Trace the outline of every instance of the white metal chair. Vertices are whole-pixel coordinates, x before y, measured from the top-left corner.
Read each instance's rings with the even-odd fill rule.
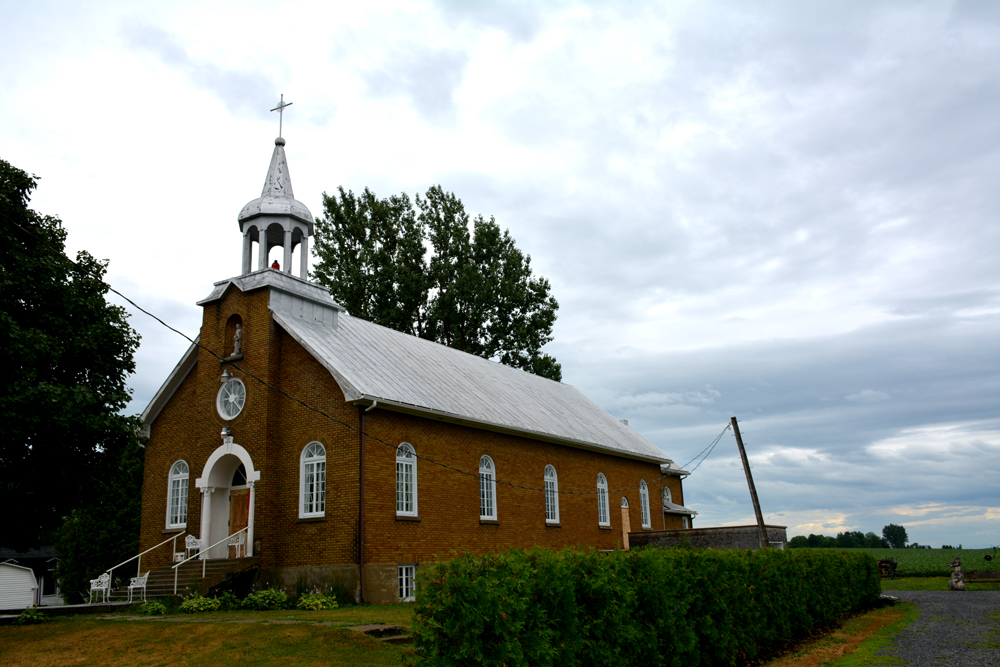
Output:
[[[90,581],[90,603],[94,603],[94,597],[95,593],[101,594],[104,602],[107,602],[110,588],[111,577],[109,573],[104,573],[96,579]]]
[[[245,533],[242,531],[229,537],[228,544],[229,547],[235,547],[236,549],[235,557],[240,558],[240,550],[242,546],[244,556],[246,556]]]
[[[131,578],[128,588],[128,601],[132,602],[133,591],[140,588],[142,592],[142,600],[145,601],[146,585],[149,574],[149,571],[143,575]]]
[[[201,543],[199,539],[192,535],[188,535],[185,540],[185,559],[199,552],[201,547]]]

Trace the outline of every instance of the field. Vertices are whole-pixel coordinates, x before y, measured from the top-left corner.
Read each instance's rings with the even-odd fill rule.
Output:
[[[992,561],[984,560],[985,555],[994,556],[994,549],[894,549],[880,548],[878,549],[842,549],[846,551],[863,551],[871,553],[876,559],[892,558],[898,560],[897,577],[908,577],[950,576],[952,570],[947,564],[957,557],[961,558],[964,572],[977,571],[1000,571],[1000,550],[996,551],[996,555]]]

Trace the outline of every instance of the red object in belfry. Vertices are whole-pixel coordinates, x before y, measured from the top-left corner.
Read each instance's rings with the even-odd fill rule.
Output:
[[[280,268],[279,264],[277,260],[274,260],[271,266],[272,269],[280,270]]]

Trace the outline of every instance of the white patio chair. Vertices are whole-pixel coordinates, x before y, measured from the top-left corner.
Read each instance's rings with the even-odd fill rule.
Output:
[[[235,547],[236,549],[235,557],[240,558],[240,550],[242,546],[244,556],[246,556],[245,533],[242,531],[229,537],[228,544],[229,547]]]
[[[94,597],[95,593],[101,594],[104,602],[107,602],[110,586],[110,573],[104,573],[96,579],[90,581],[90,603],[94,603]]]
[[[132,602],[133,591],[140,588],[142,592],[142,600],[145,601],[146,585],[149,574],[149,570],[145,574],[140,576],[131,578],[128,588],[128,601]]]
[[[201,546],[200,540],[196,537],[192,535],[188,535],[185,540],[185,558],[187,558],[194,554],[199,553]]]

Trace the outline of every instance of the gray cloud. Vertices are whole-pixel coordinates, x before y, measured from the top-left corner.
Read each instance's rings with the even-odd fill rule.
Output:
[[[266,118],[270,109],[276,105],[275,94],[277,87],[268,77],[258,71],[246,71],[222,68],[210,62],[200,62],[192,58],[172,35],[154,26],[139,24],[130,24],[124,30],[124,37],[131,46],[156,57],[167,66],[182,71],[196,86],[217,96],[235,116]]]
[[[394,52],[388,63],[368,71],[364,76],[371,94],[377,97],[386,98],[404,97],[409,99],[415,109],[429,121],[435,124],[447,124],[453,122],[455,113],[454,92],[461,82],[464,75],[468,57],[464,52],[453,50],[423,50],[415,47],[410,50]]]

